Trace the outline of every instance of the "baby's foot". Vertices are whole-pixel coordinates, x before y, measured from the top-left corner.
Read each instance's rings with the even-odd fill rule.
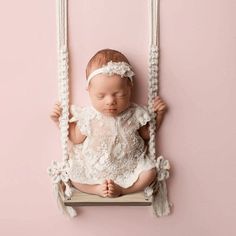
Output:
[[[107,197],[108,195],[108,181],[106,180],[101,184],[95,185],[94,188],[95,194],[96,194],[102,197]]]
[[[117,184],[115,183],[114,182],[114,181],[109,179],[108,181],[107,179],[108,185],[108,197],[117,197],[121,195],[122,195],[123,191],[123,188]]]

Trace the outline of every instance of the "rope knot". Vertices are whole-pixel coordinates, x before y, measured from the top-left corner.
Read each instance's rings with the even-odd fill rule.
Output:
[[[158,174],[158,181],[160,181],[168,179],[169,177],[170,164],[168,160],[164,159],[163,156],[159,156],[156,161],[156,166]]]
[[[51,167],[49,167],[47,171],[52,180],[53,183],[59,183],[61,180],[63,183],[67,183],[69,180],[69,176],[68,174],[70,169],[68,161],[56,162],[58,161],[53,161]]]

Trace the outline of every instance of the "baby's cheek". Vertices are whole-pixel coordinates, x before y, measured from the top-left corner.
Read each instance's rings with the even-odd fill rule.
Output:
[[[97,101],[93,101],[92,104],[95,109],[99,111],[100,111],[102,106],[101,103],[102,102]]]

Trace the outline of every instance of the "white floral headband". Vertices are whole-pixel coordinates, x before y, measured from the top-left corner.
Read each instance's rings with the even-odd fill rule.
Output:
[[[100,68],[97,69],[92,72],[89,76],[87,80],[88,85],[92,79],[93,78],[97,75],[100,74],[106,74],[110,76],[116,74],[121,76],[122,78],[125,77],[129,78],[130,81],[133,82],[133,78],[131,78],[135,75],[131,67],[128,63],[124,62],[114,62],[110,61],[105,65]]]

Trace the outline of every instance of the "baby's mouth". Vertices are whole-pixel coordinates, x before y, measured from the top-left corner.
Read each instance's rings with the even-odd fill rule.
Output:
[[[106,108],[105,111],[108,112],[112,113],[117,111],[117,109],[113,108]]]

